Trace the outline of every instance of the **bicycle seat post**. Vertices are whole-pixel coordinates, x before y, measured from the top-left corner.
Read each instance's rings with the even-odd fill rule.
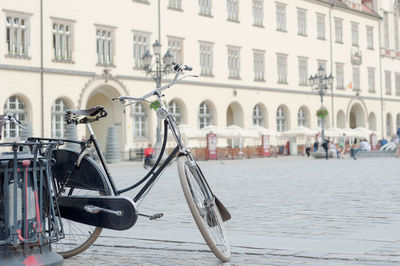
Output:
[[[93,143],[95,147],[97,153],[104,170],[105,170],[109,182],[115,195],[119,195],[118,191],[116,188],[116,186],[112,178],[108,167],[100,146],[95,135],[93,130],[90,124],[90,122],[86,122],[86,125],[88,129],[90,136],[90,138],[89,138]]]

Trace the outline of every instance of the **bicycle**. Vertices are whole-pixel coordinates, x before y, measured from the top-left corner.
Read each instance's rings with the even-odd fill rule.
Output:
[[[67,124],[85,124],[90,135],[89,139],[85,141],[70,141],[81,146],[81,152],[63,149],[59,149],[54,152],[56,163],[52,168],[53,176],[57,185],[57,198],[63,220],[65,235],[65,239],[54,245],[54,249],[66,258],[81,253],[93,244],[101,233],[102,228],[108,228],[116,230],[125,230],[134,225],[138,216],[143,216],[152,220],[159,218],[164,214],[145,215],[137,211],[136,203],[145,197],[153,184],[166,167],[174,158],[178,157],[177,163],[180,180],[184,195],[190,210],[199,229],[208,246],[218,259],[225,262],[230,259],[230,247],[224,225],[225,221],[231,219],[231,215],[221,202],[212,191],[194,157],[182,142],[178,126],[169,109],[162,100],[163,96],[162,92],[187,77],[197,77],[193,75],[188,75],[178,78],[183,72],[192,70],[190,66],[176,64],[174,68],[175,76],[171,82],[139,98],[127,96],[121,96],[111,100],[119,100],[126,107],[140,101],[149,102],[148,98],[155,96],[160,105],[157,111],[157,116],[164,120],[164,137],[160,154],[150,171],[136,183],[126,188],[118,190],[115,185],[90,123],[105,117],[107,113],[103,107],[99,106],[86,110],[67,110]],[[161,163],[167,141],[168,129],[170,129],[177,145],[170,155]],[[98,155],[104,172],[87,154],[92,143]],[[132,201],[121,194],[143,185]],[[37,138],[31,138],[30,141],[52,141],[55,139]],[[85,224],[88,228],[80,229]]]

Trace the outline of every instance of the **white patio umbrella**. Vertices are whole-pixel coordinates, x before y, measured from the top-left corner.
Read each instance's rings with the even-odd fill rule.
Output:
[[[259,136],[263,135],[276,136],[280,136],[280,133],[276,131],[262,127],[263,126],[253,126],[255,127],[248,128],[247,131],[249,131],[256,132]]]
[[[341,130],[343,130],[346,135],[346,136],[351,137],[357,137],[356,135],[356,131],[355,133],[354,129],[348,128],[344,128]]]
[[[296,137],[309,136],[313,136],[319,132],[316,130],[310,129],[306,127],[297,127],[297,128],[283,132],[284,133],[281,133],[282,136],[291,137]]]
[[[238,126],[234,125],[231,125],[226,128],[227,130],[231,130],[234,134],[239,134],[237,135],[243,138],[257,138],[260,136],[255,132],[250,130],[246,130]]]
[[[324,134],[326,135],[324,136],[331,137],[340,137],[344,135],[342,134],[346,132],[343,129],[334,127],[333,128],[329,128],[325,129]]]
[[[370,130],[362,127],[358,127],[354,129],[354,130],[356,137],[364,138],[368,139],[369,137],[372,133],[377,133],[375,132]]]
[[[219,128],[213,125],[209,125],[201,129],[203,131],[207,133],[212,132],[218,136],[219,137],[227,138],[231,138],[237,136],[237,134],[231,130],[226,129],[222,128]]]
[[[182,135],[186,135],[184,136],[191,139],[196,139],[205,138],[207,133],[206,132],[196,128],[189,127],[189,126],[185,124],[181,124],[180,126],[179,124],[179,128]]]

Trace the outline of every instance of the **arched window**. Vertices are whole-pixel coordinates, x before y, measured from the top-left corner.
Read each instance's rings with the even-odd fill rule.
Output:
[[[262,112],[262,111],[259,105],[256,105],[253,110],[253,125],[258,126],[263,126],[263,122],[264,118]]]
[[[10,113],[12,113],[15,118],[21,121],[25,121],[26,119],[26,107],[23,101],[19,97],[15,96],[10,96],[12,97],[8,98],[4,106],[4,112],[5,114]],[[17,127],[14,123],[6,122],[5,126],[4,127],[4,137],[5,139],[12,138],[19,138],[21,133],[21,127]]]
[[[304,112],[303,108],[300,108],[298,112],[298,126],[301,127],[306,127],[307,119],[305,111]]]
[[[198,118],[199,123],[199,127],[200,129],[205,127],[211,125],[212,117],[211,111],[209,107],[206,103],[207,102],[202,102],[199,107]]]
[[[387,114],[386,119],[386,132],[388,137],[392,136],[393,132],[392,134],[392,118],[390,114]]]
[[[180,106],[178,105],[176,101],[171,101],[169,104],[169,108],[173,116],[177,123],[177,124],[181,124],[182,122],[182,114]]]
[[[134,137],[137,138],[141,138],[146,137],[147,132],[146,131],[146,119],[147,117],[146,110],[142,103],[136,103],[134,107],[133,117],[134,119]]]
[[[65,112],[68,108],[68,106],[65,101],[61,98],[59,98],[53,103],[51,113],[52,111],[51,122],[51,136],[54,138],[64,138],[66,126],[65,117]]]
[[[277,127],[277,131],[280,132],[286,131],[286,117],[284,112],[282,108],[280,106],[277,110],[276,117]]]

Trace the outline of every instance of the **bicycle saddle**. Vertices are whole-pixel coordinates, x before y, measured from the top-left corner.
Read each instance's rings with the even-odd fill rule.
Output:
[[[99,113],[104,110],[104,107],[102,106],[96,106],[89,109],[83,110],[76,109],[78,110],[69,110],[71,109],[66,110],[66,113],[72,115],[89,116],[94,116],[98,114]]]

